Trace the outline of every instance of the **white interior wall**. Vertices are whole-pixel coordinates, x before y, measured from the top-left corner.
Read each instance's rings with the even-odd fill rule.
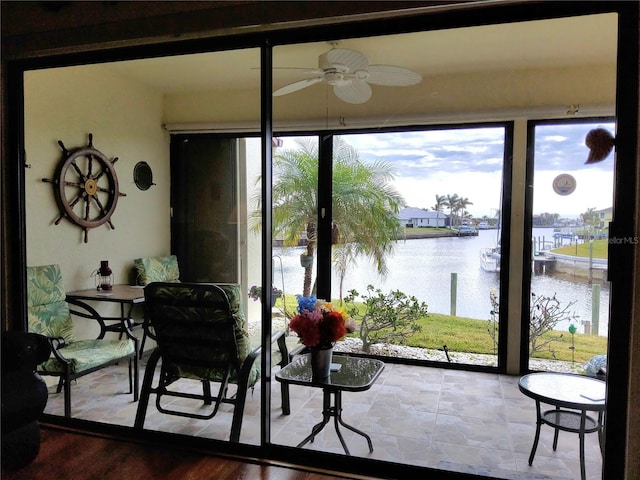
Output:
[[[138,257],[168,254],[170,250],[170,213],[169,136],[161,127],[163,100],[162,94],[145,86],[113,74],[99,65],[33,71],[25,73],[25,147],[28,166],[25,170],[26,230],[27,264],[31,266],[57,263],[61,266],[66,291],[95,287],[91,273],[98,268],[100,260],[108,260],[113,271],[115,283],[129,283],[133,259]],[[88,231],[88,243],[84,243],[83,230],[66,219],[54,225],[60,214],[54,197],[54,186],[40,179],[54,177],[56,167],[64,156],[56,141],[62,140],[68,150],[87,145],[89,132],[93,134],[93,146],[109,158],[118,157],[115,167],[121,191],[127,194],[120,198],[111,219],[115,230],[106,224]],[[133,181],[133,168],[138,161],[147,161],[153,172],[153,186],[145,191],[138,190]],[[95,327],[83,320],[76,322],[78,336],[94,333]],[[110,315],[113,309],[100,304],[99,311]]]

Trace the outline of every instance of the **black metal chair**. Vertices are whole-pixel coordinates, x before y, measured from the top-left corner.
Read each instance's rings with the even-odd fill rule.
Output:
[[[253,387],[260,377],[260,365],[256,360],[261,351],[261,347],[251,350],[245,317],[240,308],[240,287],[236,284],[213,284],[156,282],[145,286],[145,318],[153,329],[157,346],[150,356],[145,372],[134,427],[140,429],[144,426],[150,394],[156,394],[156,407],[161,413],[201,419],[210,419],[217,414],[220,403],[234,404],[230,441],[239,441],[247,390]],[[202,400],[205,405],[211,405],[209,411],[203,413],[170,407],[161,401],[164,396]],[[182,391],[175,385],[169,389],[178,379],[193,379],[202,383],[202,394]],[[272,341],[278,344],[282,362],[288,362],[284,332],[279,332],[273,336]],[[288,391],[283,390],[283,413],[289,414]],[[161,364],[157,387],[152,386],[157,365],[160,360]],[[228,384],[237,384],[236,395],[228,396]],[[219,383],[217,396],[211,394],[210,382]]]
[[[126,333],[126,338],[118,340],[105,339],[105,323],[99,320],[100,332],[96,339],[79,339],[75,336],[72,314],[89,319],[101,319],[100,315],[89,306],[82,307],[87,311],[81,311],[70,309],[65,293],[60,265],[52,265],[27,267],[27,291],[29,331],[48,337],[51,346],[52,354],[49,359],[38,365],[37,370],[39,374],[59,377],[58,394],[64,386],[64,413],[66,417],[71,417],[71,382],[81,377],[122,361],[129,361],[129,388],[133,395],[134,402],[138,400],[138,340],[131,332],[124,319],[121,319],[122,331]]]

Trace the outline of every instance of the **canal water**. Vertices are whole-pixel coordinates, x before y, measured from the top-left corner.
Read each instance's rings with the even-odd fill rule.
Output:
[[[499,290],[499,273],[487,272],[480,267],[479,253],[482,248],[496,246],[496,230],[480,230],[478,236],[401,240],[396,242],[393,254],[388,257],[388,274],[381,278],[370,261],[361,259],[347,271],[344,281],[343,296],[352,288],[364,294],[369,283],[386,293],[392,290],[399,290],[408,295],[412,295],[427,303],[429,312],[449,314],[451,310],[451,273],[457,273],[457,291],[456,314],[460,316],[486,320],[490,318],[491,305],[489,295],[492,289]],[[573,321],[580,333],[584,332],[584,321],[592,321],[593,288],[586,278],[567,274],[539,274],[532,277],[531,291],[538,295],[555,296],[563,305],[572,302],[577,302],[569,309],[579,317]],[[304,247],[291,248],[274,248],[274,284],[288,294],[302,293],[304,271],[298,260]],[[609,288],[607,283],[600,284],[599,305],[599,335],[606,336],[608,327]],[[544,238],[548,241],[552,240],[552,229],[533,229],[534,238]],[[339,277],[334,273],[332,279],[332,298],[339,298]],[[556,330],[567,331],[570,321],[559,322]]]

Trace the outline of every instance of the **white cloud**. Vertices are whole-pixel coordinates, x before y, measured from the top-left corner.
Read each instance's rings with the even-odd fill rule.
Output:
[[[408,206],[431,209],[435,204],[435,195],[443,195],[456,194],[462,197],[466,197],[474,204],[466,207],[472,215],[480,217],[487,215],[491,218],[500,207],[500,193],[501,187],[500,176],[489,173],[466,172],[457,174],[452,174],[445,172],[438,172],[426,178],[419,179],[413,178],[398,178],[394,183],[395,187],[401,192]]]
[[[613,202],[613,172],[592,171],[586,168],[569,172],[561,171],[537,171],[534,180],[534,213],[558,213],[562,216],[575,217],[591,208],[599,210],[611,207]],[[576,189],[571,195],[563,196],[556,194],[552,187],[552,180],[561,173],[570,173],[576,180]]]
[[[504,151],[503,145],[505,133],[502,127],[474,128],[344,135],[345,139],[358,151],[364,162],[385,161],[395,168],[395,186],[403,195],[409,206],[428,209],[435,204],[435,195],[459,194],[474,203],[467,208],[475,216],[492,216],[499,207]],[[589,130],[603,125],[578,123],[543,125],[536,127],[534,170],[534,214],[548,212],[568,216],[576,216],[592,207],[602,209],[612,206],[613,190],[613,162],[611,158],[597,164],[584,165],[588,151],[583,141]],[[577,188],[573,194],[561,198],[552,190],[551,182],[559,173],[571,173],[577,179]],[[613,131],[613,124],[604,124],[605,128]],[[285,138],[285,147],[289,148],[290,140]]]
[[[567,137],[563,136],[555,135],[545,135],[543,139],[544,142],[563,142],[567,140]]]

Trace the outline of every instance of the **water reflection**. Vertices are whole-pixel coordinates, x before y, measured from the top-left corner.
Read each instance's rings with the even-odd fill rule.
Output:
[[[430,312],[449,314],[451,302],[451,273],[457,273],[457,297],[456,312],[458,316],[487,320],[491,309],[489,295],[492,289],[499,287],[499,274],[484,271],[480,268],[479,253],[481,248],[490,247],[496,245],[496,230],[481,230],[478,236],[458,238],[454,237],[398,241],[395,246],[395,252],[388,260],[389,274],[384,278],[380,277],[373,266],[365,260],[361,260],[348,271],[345,278],[343,296],[352,288],[363,294],[369,283],[385,291],[397,289],[428,303]],[[586,278],[566,274],[554,273],[533,276],[531,290],[539,295],[556,296],[563,303],[577,301],[573,308],[581,322],[592,319],[592,287]],[[284,286],[281,279],[280,262],[276,262],[275,284],[283,289],[286,294],[299,294],[302,289],[304,270],[300,267],[299,258],[302,248],[275,248],[273,254],[281,256]],[[608,328],[609,286],[605,283],[600,286],[599,334],[606,337]],[[332,298],[339,298],[339,277],[334,273],[332,279]],[[534,237],[552,238],[552,231],[547,229],[534,229]],[[568,322],[559,322],[556,328],[561,331],[568,329]],[[579,332],[585,331],[582,325],[577,325]]]

